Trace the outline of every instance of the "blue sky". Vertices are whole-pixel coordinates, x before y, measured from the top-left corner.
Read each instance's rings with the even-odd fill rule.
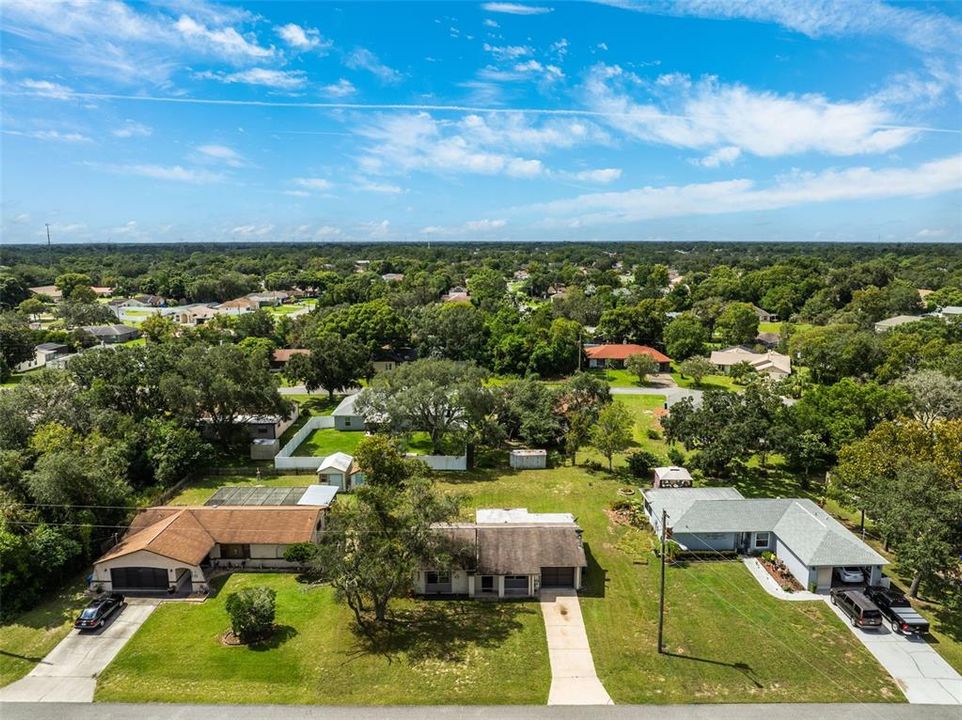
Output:
[[[39,242],[49,222],[56,242],[426,240],[714,240],[961,241],[962,229],[962,3],[797,2],[793,0],[573,3],[245,3],[4,0],[0,10],[2,41],[2,241]]]

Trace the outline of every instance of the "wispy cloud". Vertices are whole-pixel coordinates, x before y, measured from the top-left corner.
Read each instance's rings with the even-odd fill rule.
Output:
[[[184,13],[174,24],[174,29],[190,42],[216,54],[237,58],[261,60],[275,56],[276,52],[273,47],[262,47],[252,35],[246,37],[232,27],[211,28]]]
[[[357,92],[355,87],[348,79],[341,78],[335,83],[326,85],[321,88],[321,93],[330,97],[335,97],[340,98],[352,95]]]
[[[741,149],[735,146],[724,146],[699,159],[693,160],[693,163],[702,167],[714,169],[726,164],[730,164],[736,161],[741,155]]]
[[[367,48],[359,47],[348,54],[344,61],[346,66],[351,69],[368,71],[385,84],[395,84],[401,82],[403,74],[380,61],[377,55]]]
[[[232,148],[224,145],[216,144],[205,144],[196,148],[198,158],[202,161],[217,163],[226,165],[230,167],[238,168],[248,165],[247,160],[240,154]]]
[[[333,183],[327,179],[315,177],[299,177],[293,179],[292,183],[301,188],[311,191],[327,191],[333,187]]]
[[[20,87],[26,90],[31,94],[44,97],[62,100],[68,99],[72,96],[73,92],[70,87],[44,80],[26,79],[20,82]]]
[[[289,46],[297,50],[319,50],[324,51],[329,49],[333,46],[333,42],[321,36],[319,30],[315,28],[306,28],[294,23],[289,23],[276,28],[277,35]]]
[[[220,182],[225,178],[222,174],[201,169],[186,168],[180,165],[136,164],[106,164],[90,163],[89,165],[112,173],[137,176],[167,181],[194,184],[210,184]]]
[[[483,219],[468,221],[460,225],[434,225],[421,228],[420,234],[424,235],[457,238],[483,234],[501,230],[505,228],[508,222],[504,219]]]
[[[152,134],[152,128],[144,124],[128,119],[122,125],[116,128],[111,131],[112,135],[119,138],[148,137]]]
[[[554,8],[543,6],[504,2],[490,2],[482,4],[482,9],[489,12],[527,16],[544,14],[552,12]]]
[[[484,51],[491,54],[500,60],[512,60],[533,54],[533,49],[528,46],[502,46],[492,45],[488,43],[484,43],[482,47]]]
[[[41,141],[68,143],[88,143],[92,142],[92,138],[81,133],[75,132],[61,132],[57,130],[47,129],[42,130],[25,131],[11,130],[4,130],[3,133],[9,135],[24,137]]]
[[[962,189],[962,176],[959,172],[962,155],[955,155],[908,168],[880,168],[857,167],[813,173],[793,173],[778,177],[768,186],[758,187],[752,179],[737,179],[717,182],[640,188],[622,192],[595,193],[526,207],[523,211],[543,215],[548,225],[563,226],[634,222],[651,219],[760,211],[828,202],[901,197],[920,197]]]
[[[621,178],[622,174],[622,170],[618,168],[603,168],[599,169],[586,170],[566,173],[566,177],[583,182],[589,182],[603,184],[607,184],[615,181]]]
[[[279,70],[264,68],[251,68],[246,70],[228,73],[206,71],[195,73],[195,78],[216,80],[223,83],[232,84],[236,83],[265,86],[280,89],[297,89],[303,87],[307,81],[306,73],[299,70]]]

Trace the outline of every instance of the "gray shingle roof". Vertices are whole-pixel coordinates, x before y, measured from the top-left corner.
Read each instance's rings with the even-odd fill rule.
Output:
[[[670,517],[669,525],[674,533],[772,532],[807,566],[879,565],[888,564],[887,560],[876,552],[809,499],[743,499],[734,488],[679,489],[649,490],[644,494],[659,515],[662,508],[667,509]],[[718,491],[730,491],[727,495]]]

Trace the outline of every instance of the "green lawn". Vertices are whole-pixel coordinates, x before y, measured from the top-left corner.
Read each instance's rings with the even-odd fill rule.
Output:
[[[627,454],[642,448],[650,451],[666,460],[667,446],[663,439],[650,439],[647,434],[648,430],[655,430],[662,434],[657,425],[655,410],[663,408],[666,396],[658,395],[615,395],[612,401],[624,404],[631,412],[635,418],[633,430],[634,441],[626,453],[616,454],[613,459],[614,468],[623,467]],[[578,454],[579,463],[586,460],[600,463],[607,466],[607,460],[593,448],[585,447]]]
[[[697,388],[703,390],[713,390],[720,389],[734,391],[741,390],[745,386],[738,386],[730,376],[726,374],[714,374],[706,375],[702,380],[701,384],[696,386],[693,380],[689,377],[683,376],[679,370],[677,364],[673,364],[671,375],[677,385],[682,388]]]
[[[589,568],[581,602],[597,671],[615,703],[766,702],[873,702],[902,700],[902,696],[885,672],[823,602],[791,603],[769,597],[739,562],[697,563],[669,569],[665,639],[671,655],[658,655],[655,648],[657,630],[658,564],[650,549],[653,538],[648,532],[612,523],[605,511],[622,484],[604,473],[589,473],[581,468],[566,467],[543,471],[472,473],[466,478],[443,482],[441,487],[465,496],[465,518],[477,507],[526,507],[533,511],[574,511],[584,532]]]
[[[550,678],[543,621],[537,602],[397,601],[392,608],[399,626],[389,643],[374,647],[352,630],[352,616],[345,604],[335,601],[331,588],[303,585],[291,574],[232,575],[219,593],[202,604],[172,603],[159,607],[98,680],[96,700],[116,702],[299,703],[379,705],[406,704],[545,704]],[[230,627],[224,604],[228,593],[250,585],[269,585],[277,591],[276,639],[259,647],[224,647],[218,637]]]
[[[14,387],[22,382],[26,378],[27,373],[19,373],[13,372],[10,376],[6,381],[0,383],[0,388]]]
[[[169,501],[166,505],[187,506],[194,506],[203,505],[220,487],[231,486],[299,487],[307,486],[317,481],[313,474],[288,475],[278,475],[264,474],[261,478],[245,475],[214,475],[201,478],[192,482]]]
[[[322,396],[289,396],[285,398],[297,402],[299,414],[297,419],[282,435],[279,440],[282,448],[293,436],[312,416],[329,415],[337,406],[339,399],[329,400],[326,394]]]
[[[361,431],[341,431],[331,428],[326,428],[313,431],[295,450],[293,455],[299,457],[323,457],[336,452],[341,452],[352,454],[358,443],[366,434]]]
[[[83,592],[85,588],[82,580],[71,584],[33,609],[0,626],[0,686],[4,686],[24,676],[68,634],[79,611],[88,601]]]

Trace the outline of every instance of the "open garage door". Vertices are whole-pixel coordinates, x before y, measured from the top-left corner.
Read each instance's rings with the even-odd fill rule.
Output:
[[[112,591],[129,591],[133,590],[146,591],[166,591],[169,587],[167,570],[163,568],[139,567],[128,567],[124,568],[111,568]]]
[[[575,569],[572,567],[541,567],[541,588],[573,588],[575,583]]]

